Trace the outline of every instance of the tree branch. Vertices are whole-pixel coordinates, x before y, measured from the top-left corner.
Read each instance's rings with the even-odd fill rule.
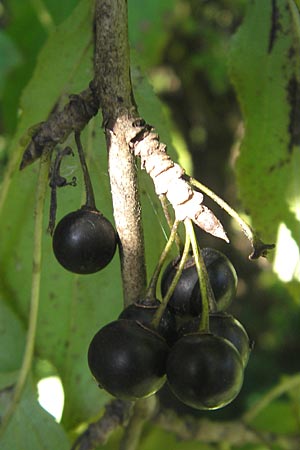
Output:
[[[132,407],[132,403],[116,399],[106,405],[104,413],[100,420],[90,424],[86,431],[78,437],[78,438],[74,443],[71,450],[90,450],[98,446],[106,443],[112,433],[120,426],[124,426],[129,419],[130,415],[130,411]]]
[[[136,108],[133,98],[130,76],[130,69],[127,24],[127,2],[123,0],[97,0],[95,10],[95,51],[94,55],[95,87],[101,105],[107,145],[109,162],[109,171],[115,222],[120,241],[120,247],[121,269],[123,282],[124,302],[127,305],[141,298],[144,294],[146,286],[146,274],[144,252],[144,240],[141,219],[141,209],[138,191],[135,158],[129,147],[127,139],[128,132],[137,114]]]
[[[80,132],[87,124],[91,118],[97,114],[99,108],[99,104],[94,94],[93,83],[92,81],[88,88],[77,95],[70,95],[69,101],[61,111],[56,111],[57,108],[54,109],[46,121],[32,127],[33,131],[30,142],[24,152],[20,166],[21,170],[36,160],[47,151],[51,152],[58,143],[63,143],[72,131]]]

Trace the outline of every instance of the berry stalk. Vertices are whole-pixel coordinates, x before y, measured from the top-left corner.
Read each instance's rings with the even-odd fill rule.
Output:
[[[171,297],[175,289],[183,270],[184,266],[189,255],[190,246],[191,242],[189,234],[186,234],[186,238],[184,247],[180,262],[178,268],[174,277],[164,298],[163,299],[161,304],[154,316],[152,322],[153,328],[157,328],[164,312]]]
[[[75,140],[77,147],[81,165],[83,173],[84,179],[85,188],[86,196],[86,201],[84,207],[85,208],[93,210],[96,210],[96,208],[94,192],[91,181],[86,162],[82,145],[81,143],[80,134],[79,132],[75,132]]]
[[[257,259],[261,256],[266,256],[268,251],[274,248],[276,244],[266,244],[260,240],[260,239],[248,223],[243,220],[240,215],[221,198],[206,186],[195,179],[186,175],[187,179],[192,186],[194,186],[207,195],[217,204],[229,214],[240,226],[243,232],[249,241],[252,247],[252,252],[249,257],[249,259]]]
[[[215,304],[215,302],[209,280],[205,265],[200,251],[199,250],[194,230],[192,223],[190,219],[185,220],[186,233],[190,239],[197,271],[198,275],[202,300],[202,310],[200,323],[199,327],[199,331],[204,332],[209,331],[209,314],[210,304]]]
[[[156,289],[157,283],[161,270],[166,259],[171,249],[173,243],[177,234],[177,230],[179,223],[179,221],[175,221],[172,227],[171,232],[169,238],[161,255],[157,265],[152,276],[147,290],[146,297],[152,299],[152,298],[156,298]]]

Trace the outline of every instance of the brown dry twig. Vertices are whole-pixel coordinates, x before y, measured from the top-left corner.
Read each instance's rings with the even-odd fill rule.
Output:
[[[69,101],[60,112],[54,109],[47,120],[33,127],[34,131],[30,141],[24,152],[20,166],[21,170],[38,159],[41,155],[52,151],[56,145],[65,141],[70,134],[74,131],[81,132],[92,117],[96,115],[99,109],[99,103],[94,93],[94,87],[92,81],[88,88],[77,95],[74,94],[69,96]]]

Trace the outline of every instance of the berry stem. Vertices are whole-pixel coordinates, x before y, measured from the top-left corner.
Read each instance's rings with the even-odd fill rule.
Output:
[[[162,268],[167,256],[169,253],[176,236],[179,223],[179,221],[175,221],[172,227],[170,235],[168,240],[158,262],[158,263],[155,268],[154,272],[152,276],[146,293],[146,298],[150,298],[151,299],[156,298],[156,292],[157,282]]]
[[[83,173],[85,186],[86,196],[86,202],[84,206],[85,208],[93,210],[96,210],[96,207],[94,193],[92,185],[87,166],[81,141],[80,136],[80,132],[75,132],[75,139],[77,147],[81,165]]]
[[[184,266],[189,255],[190,246],[191,240],[190,242],[190,237],[187,233],[186,236],[185,243],[184,247],[179,265],[175,275],[164,298],[163,298],[161,303],[154,316],[151,322],[154,328],[157,328],[160,322],[162,316],[167,306],[168,302],[172,295],[178,282],[183,270]]]
[[[186,234],[190,237],[194,258],[198,275],[200,287],[201,296],[202,300],[202,310],[199,328],[200,332],[209,332],[209,315],[210,305],[213,305],[213,309],[216,309],[215,306],[216,303],[213,294],[210,284],[205,264],[198,246],[192,222],[190,219],[185,219]]]
[[[206,186],[197,180],[192,177],[186,175],[185,179],[186,177],[190,184],[194,186],[204,193],[209,197],[230,215],[240,226],[243,232],[249,241],[252,247],[252,252],[249,257],[251,259],[256,259],[262,256],[267,256],[267,251],[272,249],[276,246],[273,244],[266,244],[261,241],[255,232],[248,223],[243,220],[240,215],[221,198]]]
[[[45,158],[41,158],[38,180],[34,218],[34,235],[33,252],[32,277],[30,307],[27,338],[22,363],[14,390],[11,402],[6,412],[3,416],[1,421],[0,436],[2,436],[20,400],[32,363],[34,351],[38,315],[40,294],[41,265],[42,255],[43,214],[47,187],[48,187],[48,177],[50,166],[50,154],[48,153]]]
[[[167,199],[165,194],[161,194],[163,195],[159,195],[159,199],[161,203],[162,208],[167,222],[169,226],[170,230],[172,230],[173,224],[173,222],[169,212],[168,207]],[[183,245],[179,235],[177,231],[176,232],[175,237],[174,239],[179,252],[180,253],[181,253],[183,249]]]
[[[53,166],[51,170],[51,176],[49,185],[51,189],[50,211],[49,218],[48,231],[52,236],[55,227],[57,206],[57,188],[62,187],[67,185],[71,185],[76,186],[76,177],[73,177],[72,182],[67,182],[66,178],[62,177],[60,174],[60,169],[62,160],[65,156],[70,155],[75,156],[71,148],[67,146],[63,150],[59,151],[55,158]]]

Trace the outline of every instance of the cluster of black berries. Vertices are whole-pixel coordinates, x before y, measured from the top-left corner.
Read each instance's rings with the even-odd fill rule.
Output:
[[[158,391],[167,380],[172,391],[183,403],[198,409],[216,409],[225,406],[235,398],[242,387],[244,370],[248,360],[251,345],[244,327],[232,316],[224,312],[235,296],[237,283],[237,276],[234,268],[226,256],[214,249],[208,248],[202,250],[202,256],[207,269],[209,280],[216,300],[210,305],[209,322],[209,331],[199,331],[202,311],[202,301],[197,270],[192,256],[187,262],[166,308],[157,327],[153,325],[155,316],[160,306],[159,300],[147,299],[125,308],[118,319],[108,324],[98,331],[90,343],[88,354],[89,368],[100,386],[118,398],[133,400],[146,397]],[[175,275],[178,263],[176,258],[164,271],[161,282],[161,294],[165,295]]]
[[[187,261],[167,305],[154,298],[147,298],[124,309],[117,320],[109,323],[97,332],[90,344],[88,352],[88,361],[90,369],[100,386],[118,398],[134,400],[156,393],[167,381],[172,391],[183,403],[198,409],[216,409],[225,406],[235,398],[242,387],[244,371],[250,353],[250,344],[248,336],[242,325],[232,316],[225,312],[236,294],[237,276],[234,268],[226,256],[220,252],[211,248],[205,248],[201,252],[207,275],[207,286],[212,292],[206,299],[202,299],[198,273],[194,257],[190,257]],[[79,134],[75,134],[76,141],[84,177],[86,191],[86,203],[78,210],[70,213],[63,217],[55,228],[56,198],[56,188],[69,184],[59,173],[61,158],[73,152],[68,147],[58,154],[53,167],[50,185],[52,189],[49,228],[53,236],[53,249],[56,257],[63,267],[72,272],[82,274],[94,273],[106,267],[114,255],[117,243],[117,235],[111,223],[96,208],[92,186],[85,161]],[[177,272],[180,257],[172,261],[164,271],[161,281],[161,296],[165,297]],[[208,309],[203,307],[208,301]]]

